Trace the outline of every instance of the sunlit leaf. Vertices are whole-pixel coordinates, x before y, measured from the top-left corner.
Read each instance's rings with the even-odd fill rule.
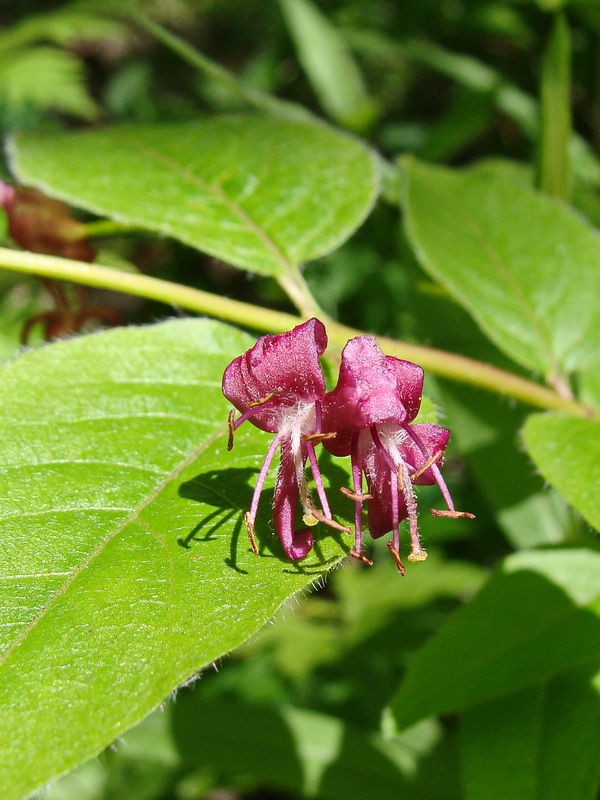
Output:
[[[147,328],[121,329],[57,344],[27,354],[1,368],[0,399],[2,430],[0,465],[0,576],[3,606],[0,631],[0,739],[2,746],[0,781],[6,800],[19,798],[96,753],[149,712],[180,684],[255,633],[290,595],[307,586],[340,558],[340,537],[324,531],[314,551],[300,565],[286,562],[272,529],[268,496],[256,526],[263,557],[251,553],[242,520],[269,437],[254,430],[238,436],[233,454],[226,451],[228,405],[219,391],[222,369],[253,340],[226,325],[182,319]]]
[[[556,376],[600,362],[600,308],[596,301],[600,288],[600,240],[591,226],[564,205],[515,181],[487,171],[457,172],[408,160],[405,165],[408,179],[404,203],[409,237],[422,266],[460,301],[494,343],[518,363],[549,376]]]
[[[71,53],[48,46],[38,46],[14,50],[2,56],[0,67],[0,96],[9,107],[29,104],[38,108],[56,110],[85,119],[94,119],[98,114],[99,109],[86,89],[83,63]]]
[[[117,127],[54,136],[20,135],[11,141],[10,162],[18,179],[71,203],[130,225],[162,232],[235,265],[262,274],[283,275],[294,265],[323,255],[341,244],[360,224],[370,210],[378,191],[377,165],[372,154],[356,140],[318,124],[292,122],[268,117],[222,116],[210,120],[170,125]]]
[[[600,422],[591,419],[587,420],[559,414],[536,414],[529,417],[524,428],[524,440],[529,452],[543,476],[576,508],[593,527],[600,531],[600,496],[598,489],[600,482]]]

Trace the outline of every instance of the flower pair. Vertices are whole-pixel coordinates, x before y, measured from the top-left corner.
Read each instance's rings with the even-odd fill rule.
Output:
[[[377,538],[392,530],[392,540],[387,544],[402,575],[405,571],[400,557],[399,522],[409,519],[411,550],[408,560],[417,561],[427,558],[419,539],[416,502],[413,486],[438,484],[449,508],[431,513],[440,516],[473,516],[454,509],[452,499],[439,469],[450,434],[446,428],[430,423],[413,423],[422,401],[423,370],[415,364],[384,355],[374,337],[363,335],[349,341],[344,349],[337,386],[327,393],[319,360],[328,344],[324,324],[313,318],[284,334],[262,336],[253,348],[234,360],[223,373],[223,394],[242,414],[236,421],[234,410],[229,418],[231,450],[235,430],[247,419],[262,430],[275,434],[259,473],[250,508],[245,518],[252,549],[258,554],[254,531],[260,496],[273,458],[279,448],[281,452],[273,504],[275,528],[288,558],[301,560],[313,546],[312,528],[318,521],[350,534],[353,530],[333,520],[318,463],[315,446],[322,444],[333,456],[351,456],[352,490],[341,486],[341,491],[355,502],[355,541],[350,553],[364,562],[370,563],[362,552],[362,510],[367,501],[370,536]],[[314,505],[306,477],[308,461],[321,508]],[[299,501],[302,506],[304,527],[296,528],[296,512]],[[363,474],[366,479],[367,492],[363,492]]]

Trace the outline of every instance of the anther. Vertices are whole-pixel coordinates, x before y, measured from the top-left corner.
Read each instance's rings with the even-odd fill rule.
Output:
[[[347,488],[348,487],[340,487],[340,492],[350,499],[351,499],[357,502],[363,502],[372,499],[373,495],[369,493],[360,493],[354,492]]]
[[[316,433],[304,436],[302,441],[309,442],[307,441],[320,442],[335,438],[337,433],[332,432],[330,433]]]
[[[415,481],[423,474],[434,464],[441,460],[443,456],[443,451],[439,451],[430,458],[416,471],[411,475],[411,480]]]
[[[453,510],[445,510],[431,509],[430,512],[433,516],[441,517],[456,518],[467,518],[474,519],[475,515],[469,512],[464,512]]]
[[[230,451],[232,450],[234,445],[235,423],[235,410],[231,409],[229,413],[228,418],[229,438],[228,436],[227,450]]]
[[[403,578],[405,575],[405,568],[399,554],[398,550],[394,546],[392,542],[388,542],[387,545],[392,555],[397,566],[398,570]],[[409,555],[409,560],[411,560]]]
[[[405,494],[405,487],[404,476],[403,463],[397,468],[397,479],[398,489],[401,494]]]
[[[335,529],[348,534],[352,535],[353,533],[352,529],[348,526],[345,526],[339,523],[335,520],[327,517],[321,512],[316,509],[310,508],[310,513],[317,521],[322,522],[327,525]]]
[[[247,404],[249,408],[253,408],[264,404],[269,401],[274,397],[281,393],[282,389],[278,388],[276,389],[259,400],[251,402]]]
[[[247,529],[248,536],[253,553],[257,556],[259,556],[259,550],[256,541],[254,533],[254,527],[253,523],[251,519],[250,512],[245,512],[244,519]]]
[[[314,515],[311,510],[311,512],[305,513],[302,518],[305,525],[309,527],[313,527],[317,525],[319,521]]]
[[[373,566],[373,562],[369,559],[363,554],[359,552],[354,549],[351,549],[348,554],[357,559],[363,563],[369,566]]]

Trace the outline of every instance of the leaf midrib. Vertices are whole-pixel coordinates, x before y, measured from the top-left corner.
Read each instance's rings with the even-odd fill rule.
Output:
[[[289,261],[281,249],[260,224],[240,205],[234,202],[219,185],[209,184],[198,175],[190,171],[155,148],[131,135],[127,135],[122,131],[118,133],[122,139],[140,150],[158,163],[168,167],[181,177],[195,184],[201,189],[221,202],[242,224],[246,225],[271,252],[277,262],[281,265],[283,272],[289,273],[295,265]]]
[[[555,358],[550,340],[537,317],[534,309],[525,295],[511,270],[506,265],[504,257],[493,245],[486,235],[484,230],[469,216],[461,205],[454,205],[453,209],[454,215],[460,217],[464,225],[474,236],[480,244],[488,257],[501,273],[509,290],[513,291],[512,295],[536,334],[542,351],[548,360],[548,365],[557,375],[561,375],[560,366]],[[467,304],[473,317],[487,328],[482,314],[468,302]],[[465,298],[460,286],[450,279],[451,284],[458,295]],[[413,231],[415,227],[421,228],[421,224],[415,225],[416,221],[412,210],[410,213]],[[440,275],[434,266],[434,271],[442,281],[446,283],[447,277],[444,273]],[[420,247],[421,250],[430,251],[428,247]],[[411,187],[414,192],[414,181]],[[431,263],[429,257],[427,261]]]
[[[471,219],[464,217],[468,227],[475,237],[479,239],[485,252],[501,273],[508,287],[520,306],[524,315],[529,321],[538,338],[542,350],[548,359],[550,369],[557,375],[561,374],[560,366],[555,357],[551,342],[541,324],[535,312],[516,277],[506,263],[502,254],[485,235],[485,231]]]
[[[225,434],[225,425],[220,427],[200,445],[192,450],[189,455],[174,466],[155,487],[152,491],[133,508],[128,516],[107,535],[69,575],[68,579],[59,587],[38,612],[21,630],[18,636],[0,656],[0,667],[7,661],[10,656],[22,643],[55,603],[59,601],[66,593],[70,587],[98,555],[102,553],[105,547],[119,535],[129,524],[138,519],[140,515],[184,469],[192,463],[220,437]]]

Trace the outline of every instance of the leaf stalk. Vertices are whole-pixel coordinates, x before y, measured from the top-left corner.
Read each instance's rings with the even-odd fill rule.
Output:
[[[94,264],[0,247],[0,268],[117,291],[154,300],[257,330],[278,333],[290,329],[312,314],[310,310],[302,317],[279,311],[260,307],[168,281],[140,274],[125,272]],[[380,336],[378,341],[387,354],[417,363],[427,370],[444,378],[468,384],[515,399],[538,408],[562,411],[580,417],[598,417],[596,412],[578,401],[564,397],[554,390],[502,369],[461,355]],[[330,343],[336,349],[341,349],[347,340],[365,332],[326,319]]]

